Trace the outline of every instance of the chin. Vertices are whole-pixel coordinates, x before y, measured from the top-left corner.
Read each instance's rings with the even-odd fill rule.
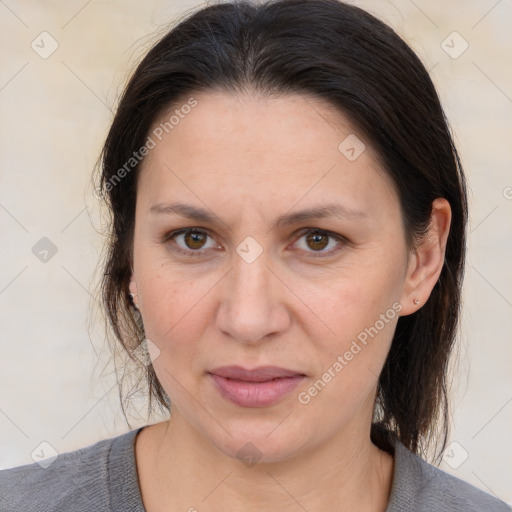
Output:
[[[244,438],[232,440],[227,445],[217,446],[225,455],[238,460],[247,467],[251,467],[256,464],[280,462],[292,458],[296,452],[295,448],[291,446],[286,446],[280,443],[276,446],[263,438],[256,437],[252,439]]]
[[[232,435],[231,437],[223,430],[221,439],[217,438],[210,438],[210,442],[220,451],[229,457],[240,460],[246,467],[251,467],[258,463],[272,463],[284,461],[293,458],[303,447],[306,442],[304,439],[296,439],[296,432],[291,432],[278,423],[273,422],[272,427],[252,427],[247,426],[237,429],[227,428]]]

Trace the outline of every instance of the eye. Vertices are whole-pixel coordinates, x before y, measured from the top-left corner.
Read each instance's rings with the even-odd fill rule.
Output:
[[[195,228],[186,228],[178,230],[169,233],[165,236],[163,241],[164,243],[172,240],[177,246],[176,250],[179,252],[188,256],[198,256],[202,255],[201,249],[205,248],[205,240],[210,236],[206,231]],[[184,237],[180,240],[183,245],[179,244],[180,237]],[[214,244],[214,247],[220,247]]]
[[[210,235],[207,231],[196,228],[184,228],[170,232],[164,236],[162,242],[165,243],[172,241],[175,246],[173,249],[187,256],[201,256],[205,250],[215,248],[220,249],[221,247],[214,243],[209,247],[205,246],[205,242]],[[324,257],[340,250],[342,246],[348,242],[346,238],[340,235],[327,231],[316,228],[308,228],[298,233],[302,236],[292,245],[297,245],[302,238],[305,237],[306,249],[301,248],[302,251],[310,253],[314,257]],[[329,239],[334,240],[338,242],[338,248],[336,248],[325,251],[325,247],[329,246]],[[308,251],[308,247],[314,249]]]
[[[296,246],[305,235],[306,249],[300,249],[310,253],[312,257],[322,257],[329,256],[341,249],[341,246],[348,242],[343,236],[316,228],[309,228],[302,231],[301,236],[295,244]],[[336,248],[324,251],[323,249],[329,245],[329,239],[338,241],[338,248]],[[307,249],[312,247],[312,251]],[[333,245],[336,247],[336,244],[330,244]]]

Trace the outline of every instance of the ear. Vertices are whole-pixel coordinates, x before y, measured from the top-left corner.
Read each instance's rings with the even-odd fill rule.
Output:
[[[426,235],[411,252],[401,303],[403,307],[400,314],[404,316],[414,313],[426,303],[441,273],[443,267],[446,247],[451,221],[451,209],[448,201],[443,198],[438,198],[432,202],[432,210],[429,229]],[[416,298],[418,304],[413,303]]]
[[[134,304],[137,305],[138,301],[138,296],[137,287],[133,272],[132,273],[129,285],[129,290],[133,297]]]

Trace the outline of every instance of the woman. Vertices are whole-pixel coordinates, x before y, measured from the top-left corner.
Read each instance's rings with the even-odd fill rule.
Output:
[[[439,440],[445,449],[447,434],[446,372],[458,322],[465,249],[467,209],[464,175],[437,94],[426,70],[412,51],[391,29],[361,9],[334,0],[280,0],[261,4],[237,2],[206,7],[181,22],[151,49],[134,73],[124,93],[103,149],[101,188],[112,215],[112,229],[103,282],[103,301],[116,338],[149,381],[149,398],[170,411],[170,419],[60,456],[43,471],[37,463],[0,472],[4,494],[1,510],[66,510],[201,511],[232,510],[497,511],[511,510],[505,503],[430,465],[418,456]]]

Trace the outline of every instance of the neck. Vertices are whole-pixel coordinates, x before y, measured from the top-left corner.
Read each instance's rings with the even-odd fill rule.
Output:
[[[347,429],[312,449],[302,451],[291,459],[268,463],[249,464],[225,455],[188,424],[180,414],[173,411],[172,420],[149,427],[140,432],[136,444],[136,455],[142,494],[145,507],[148,512],[183,510],[205,512],[232,509],[250,512],[264,510],[296,511],[299,507],[311,512],[329,509],[355,512],[360,511],[385,512],[389,498],[393,472],[393,457],[371,443],[369,433],[360,428]]]

